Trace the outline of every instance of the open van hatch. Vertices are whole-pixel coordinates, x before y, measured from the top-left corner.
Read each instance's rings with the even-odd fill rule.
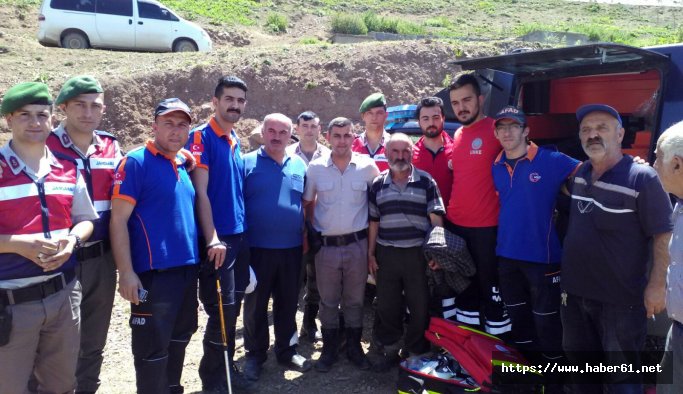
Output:
[[[588,45],[526,52],[490,57],[462,60],[451,62],[465,70],[476,70],[482,79],[490,84],[488,115],[492,114],[504,105],[511,104],[522,108],[528,116],[528,124],[531,129],[530,138],[539,144],[550,143],[556,144],[561,151],[580,159],[585,156],[578,142],[578,123],[573,115],[579,106],[589,103],[603,103],[615,107],[622,116],[626,132],[622,145],[626,153],[652,159],[651,144],[654,130],[658,130],[659,123],[661,94],[670,62],[669,57],[650,50],[615,44],[600,43]],[[497,81],[509,81],[505,86],[498,86]]]

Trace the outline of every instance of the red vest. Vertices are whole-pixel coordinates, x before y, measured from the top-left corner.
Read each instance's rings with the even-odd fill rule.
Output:
[[[367,144],[364,133],[354,139],[352,146],[352,151],[372,158],[380,171],[381,172],[389,168],[389,164],[385,152],[385,146],[387,141],[390,135],[385,131],[379,146],[374,153],[370,153]]]
[[[0,179],[0,234],[39,234],[46,238],[56,238],[67,234],[72,225],[71,211],[77,180],[76,164],[66,159],[60,159],[51,155],[51,172],[42,178],[34,181],[28,174],[21,170],[23,166],[20,160],[6,145],[0,152],[0,161],[7,164]],[[0,258],[0,280],[32,277],[48,274],[32,261],[13,253],[1,253]],[[74,267],[75,259],[71,258],[55,272],[68,270]]]
[[[94,131],[94,138],[95,142],[91,144],[85,156],[78,152],[62,124],[49,135],[46,144],[51,151],[74,159],[86,183],[87,189],[96,211],[100,214],[100,219],[93,222],[95,229],[89,241],[108,239],[109,212],[111,208],[111,191],[116,167],[122,157],[120,147],[115,137],[108,133],[101,131]]]

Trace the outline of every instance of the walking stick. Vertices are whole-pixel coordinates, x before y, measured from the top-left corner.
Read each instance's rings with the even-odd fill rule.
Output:
[[[216,279],[216,283],[218,299],[219,310],[220,324],[221,328],[222,342],[224,353],[224,357],[228,389],[229,394],[232,394],[232,387],[231,382],[230,367],[228,359],[227,333],[224,320],[224,314],[222,300],[222,292],[220,282],[220,275],[218,275]]]

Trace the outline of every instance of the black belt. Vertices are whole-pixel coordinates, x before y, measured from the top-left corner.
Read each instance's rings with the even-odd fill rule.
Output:
[[[87,247],[82,247],[76,251],[76,257],[77,261],[81,262],[90,259],[96,258],[101,256],[111,250],[110,242],[105,240],[94,244]]]
[[[331,236],[322,236],[322,245],[325,246],[337,246],[335,247],[345,246],[350,244],[367,238],[367,229],[364,229],[357,232],[347,234]]]
[[[47,280],[47,281],[16,289],[0,289],[0,302],[6,305],[19,304],[43,299],[60,291],[66,287],[75,277],[75,270],[69,270]]]

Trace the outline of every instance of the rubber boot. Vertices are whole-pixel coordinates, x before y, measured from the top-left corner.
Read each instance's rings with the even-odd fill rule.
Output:
[[[317,316],[319,307],[316,303],[311,305],[306,305],[304,308],[304,312],[302,326],[300,332],[300,336],[306,339],[310,342],[313,343],[321,339],[321,335],[319,331],[315,320]]]
[[[345,350],[347,341],[346,337],[345,322],[344,316],[342,311],[340,311],[339,314],[339,327],[338,348],[339,352],[343,353]]]
[[[348,360],[361,370],[366,370],[370,369],[372,365],[363,350],[361,345],[362,327],[356,328],[346,328],[346,353]]]
[[[329,372],[333,364],[337,361],[338,349],[338,343],[339,329],[322,329],[323,345],[322,353],[315,365],[315,369],[320,372]]]

